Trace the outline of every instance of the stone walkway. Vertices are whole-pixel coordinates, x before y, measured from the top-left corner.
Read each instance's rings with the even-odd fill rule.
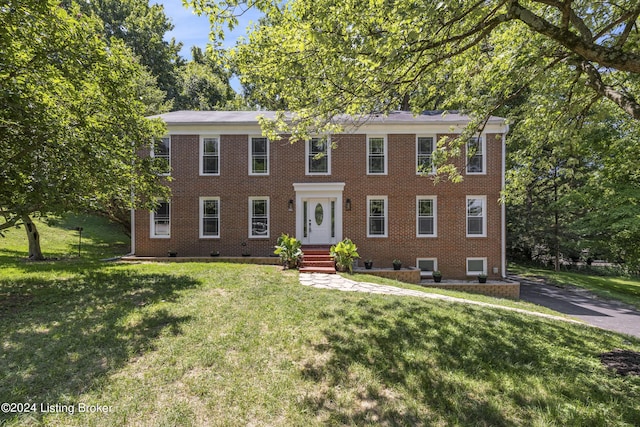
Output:
[[[442,295],[426,292],[364,282],[358,282],[344,277],[338,274],[306,273],[300,273],[299,278],[302,285],[320,289],[325,289],[352,292],[360,292],[401,296],[408,296],[441,300],[457,303],[469,304],[505,310],[556,320],[574,323],[585,324],[579,321],[563,317],[557,316],[510,307]]]

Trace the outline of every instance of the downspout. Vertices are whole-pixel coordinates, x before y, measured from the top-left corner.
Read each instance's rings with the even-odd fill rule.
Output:
[[[506,279],[507,273],[506,248],[506,206],[504,192],[506,185],[506,136],[509,131],[509,125],[505,124],[505,131],[502,137],[502,174],[501,191],[502,195],[501,199],[501,222],[502,234],[501,238],[502,272],[502,277]]]

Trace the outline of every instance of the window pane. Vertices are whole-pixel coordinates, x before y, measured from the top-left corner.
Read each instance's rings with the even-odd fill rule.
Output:
[[[267,206],[266,200],[253,200],[253,215],[256,216],[265,216],[266,214],[266,204]]]
[[[434,234],[434,222],[433,218],[424,218],[420,217],[418,223],[419,221],[419,234]]]
[[[418,142],[417,165],[418,171],[430,171],[432,168],[433,139],[433,137],[419,137]]]
[[[216,138],[204,138],[204,153],[207,154],[212,154],[217,155],[218,153],[218,139]]]
[[[204,203],[204,215],[207,216],[217,216],[218,212],[218,204],[217,200],[206,200]]]
[[[256,155],[260,154],[265,155],[267,154],[267,138],[252,138],[252,152],[255,156]]]
[[[369,153],[372,154],[384,154],[384,139],[382,138],[370,138],[369,141]]]
[[[169,138],[162,138],[158,140],[157,139],[154,149],[154,155],[157,157],[164,157],[169,156],[169,152],[170,142]]]
[[[384,157],[373,157],[373,156],[369,158],[369,172],[372,173],[384,173]]]
[[[203,231],[204,235],[211,236],[217,236],[219,233],[219,223],[217,218],[215,219],[210,219],[207,218],[203,219],[204,230]]]
[[[482,143],[480,138],[471,138],[468,143],[468,160],[467,171],[474,173],[479,173],[483,172],[483,160]]]
[[[483,223],[482,218],[471,217],[469,218],[468,219],[468,234],[480,235],[483,234]]]
[[[204,157],[203,158],[203,173],[210,173],[215,174],[219,173],[218,162],[218,157],[216,156],[206,156]]]
[[[311,158],[310,162],[310,166],[309,168],[310,172],[316,172],[321,173],[328,172],[328,160],[325,154],[320,158]]]
[[[419,203],[419,212],[420,216],[433,216],[433,201],[431,200],[420,200]]]
[[[467,261],[468,267],[467,265],[468,272],[473,273],[477,273],[479,274],[484,272],[484,260],[469,260]]]
[[[308,168],[309,172],[314,173],[328,173],[328,145],[326,141],[322,139],[318,138],[314,138],[309,141],[309,151]]]
[[[483,214],[483,200],[481,199],[468,199],[467,202],[467,215],[470,216],[482,216]]]
[[[267,170],[267,159],[264,157],[254,157],[252,160],[252,173],[265,173]]]
[[[374,218],[370,218],[370,225],[369,234],[372,235],[384,235],[385,233],[385,219],[382,217],[376,217]]]
[[[419,267],[421,271],[430,271],[428,272],[434,271],[434,267],[435,263],[434,260],[419,260],[418,263],[418,267]]]

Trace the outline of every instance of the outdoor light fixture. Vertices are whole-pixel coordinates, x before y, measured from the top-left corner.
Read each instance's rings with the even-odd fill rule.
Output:
[[[294,203],[293,199],[289,199],[288,206],[288,211],[293,211]]]
[[[345,205],[345,209],[348,211],[351,211],[351,199],[347,198],[346,201]]]

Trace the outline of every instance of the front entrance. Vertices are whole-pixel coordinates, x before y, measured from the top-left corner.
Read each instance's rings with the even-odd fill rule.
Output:
[[[305,216],[304,221],[305,228],[304,232],[306,239],[304,239],[305,243],[310,244],[327,244],[335,241],[335,211],[336,201],[328,198],[311,198],[303,200],[304,212]]]
[[[342,195],[345,183],[293,183],[296,196],[296,237],[307,245],[330,245],[342,240],[343,208]]]

